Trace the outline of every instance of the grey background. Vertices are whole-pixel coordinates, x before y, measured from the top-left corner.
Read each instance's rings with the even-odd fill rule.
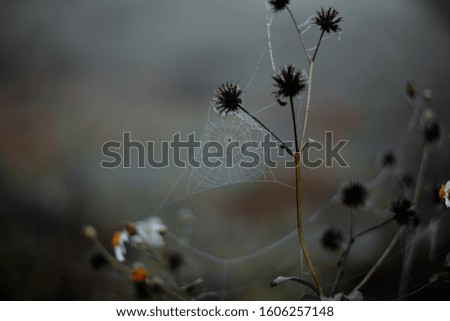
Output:
[[[108,140],[120,140],[122,133],[128,130],[136,140],[167,140],[178,131],[185,135],[193,131],[200,134],[205,124],[208,105],[217,86],[228,79],[246,85],[267,43],[266,22],[267,11],[264,1],[248,0],[126,1],[112,0],[80,1],[13,1],[3,4],[0,20],[0,116],[1,230],[1,271],[0,294],[4,299],[121,299],[134,298],[127,282],[110,273],[91,270],[87,260],[91,246],[81,237],[80,228],[89,222],[98,228],[103,242],[108,245],[110,235],[126,221],[144,219],[156,209],[182,171],[175,169],[100,169],[101,145]],[[423,88],[431,88],[434,94],[432,107],[444,126],[448,124],[449,78],[449,9],[446,1],[397,0],[361,1],[292,1],[291,7],[299,22],[303,21],[321,7],[331,5],[337,8],[344,18],[342,38],[332,37],[323,43],[315,69],[311,118],[307,136],[322,138],[324,130],[333,130],[337,138],[350,140],[344,154],[351,167],[304,171],[306,213],[312,213],[335,194],[343,182],[351,178],[371,180],[379,170],[376,160],[380,152],[395,145],[406,126],[411,110],[402,91],[407,80],[414,80]],[[191,208],[196,216],[191,244],[219,257],[231,258],[249,253],[274,242],[292,230],[295,221],[293,192],[274,185],[242,184],[186,199],[160,213],[175,234],[179,232],[174,214],[181,208]],[[272,28],[272,44],[277,67],[291,63],[302,69],[307,67],[292,24],[285,12],[275,16]],[[266,287],[276,273],[298,273],[295,261],[271,274],[275,254],[268,253],[262,257],[268,261],[264,279],[229,294],[228,298],[259,299],[297,298],[297,287],[271,290]],[[266,55],[251,87],[246,92],[246,108],[253,111],[272,102],[271,68]],[[186,279],[203,274],[212,289],[223,287],[223,273],[212,273],[209,265],[187,253]],[[288,139],[291,134],[288,110],[276,107],[260,115],[279,135]],[[250,262],[234,269],[226,287],[232,289],[257,278],[259,270]],[[429,170],[437,183],[448,179],[448,134],[444,135],[438,163]],[[333,270],[337,258],[317,249],[316,259],[326,275]],[[319,231],[335,219],[326,219],[307,232],[309,243],[316,243]],[[404,166],[414,172],[417,166],[417,153],[403,159]],[[295,241],[276,253],[291,256],[296,250]],[[293,174],[280,172],[281,181],[292,184]],[[318,34],[312,31],[307,37],[312,46]],[[396,294],[388,291],[384,298],[393,298]]]

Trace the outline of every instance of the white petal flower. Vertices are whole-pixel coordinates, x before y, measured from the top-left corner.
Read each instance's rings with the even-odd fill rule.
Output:
[[[165,244],[164,238],[163,236],[167,229],[166,225],[164,225],[159,217],[155,217],[151,217],[144,221],[140,221],[136,222],[134,226],[136,232],[137,233],[131,236],[131,242],[134,244],[144,244],[152,247],[157,249],[161,249]]]
[[[445,184],[447,185],[442,185],[439,192],[439,197],[446,202],[445,203],[445,204],[447,208],[450,208],[450,181],[449,181]]]
[[[122,231],[120,232],[116,232],[113,237],[112,240],[112,244],[114,251],[115,256],[118,262],[123,262],[125,261],[125,256],[127,252],[126,245],[129,241],[128,233],[126,231]]]

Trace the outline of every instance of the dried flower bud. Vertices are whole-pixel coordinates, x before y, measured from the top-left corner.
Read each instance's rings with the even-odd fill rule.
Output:
[[[242,108],[242,91],[238,84],[234,84],[230,82],[225,82],[227,83],[221,85],[216,89],[215,94],[213,98],[213,102],[215,107],[215,110],[219,113],[223,115],[227,115],[229,113],[235,113],[240,108]]]
[[[431,101],[433,98],[433,92],[429,89],[425,89],[423,92],[423,98],[427,101]]]
[[[96,229],[92,226],[91,225],[87,225],[83,227],[83,232],[84,236],[90,240],[94,240],[97,239],[97,233]]]
[[[416,84],[410,81],[408,81],[405,87],[405,92],[407,96],[411,99],[414,99],[417,95],[419,88]]]
[[[354,208],[365,204],[368,194],[366,188],[360,183],[355,181],[349,183],[342,188],[341,195],[341,199],[343,204],[349,207]]]
[[[342,17],[337,17],[339,16],[339,12],[333,8],[330,7],[326,12],[323,7],[319,12],[318,10],[316,17],[313,18],[313,23],[317,25],[323,33],[324,32],[329,33],[333,32],[336,33],[341,31],[342,30],[339,24],[343,21]]]
[[[297,71],[293,65],[288,65],[281,69],[278,74],[272,77],[275,82],[274,86],[277,87],[277,90],[273,92],[277,100],[289,98],[293,98],[299,95],[306,87],[306,82],[301,73]]]
[[[277,12],[281,11],[285,9],[289,3],[289,0],[269,0],[268,3],[271,7],[273,11],[273,12]]]
[[[325,230],[321,236],[320,241],[322,247],[331,251],[335,251],[341,248],[343,240],[343,236],[341,232],[333,228],[329,228]]]
[[[412,208],[413,204],[409,200],[403,199],[399,199],[393,202],[392,202],[390,210],[394,215],[394,219],[396,220],[398,224],[403,225],[410,225],[410,224],[414,226],[418,225],[419,221],[417,214]]]
[[[438,121],[432,120],[434,121],[427,121],[423,127],[423,137],[426,143],[428,144],[432,144],[439,140],[441,136],[441,129],[440,125]]]

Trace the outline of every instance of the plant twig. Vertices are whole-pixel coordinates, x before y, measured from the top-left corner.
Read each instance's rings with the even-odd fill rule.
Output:
[[[320,37],[318,41],[318,43],[315,49],[314,54],[312,60],[312,62],[314,62],[319,48],[322,40],[323,39],[324,31],[322,30]]]
[[[292,12],[288,6],[286,6],[286,8],[290,16],[292,21],[295,26],[296,30],[300,40],[305,53],[305,55],[307,59],[309,64],[312,62],[312,61],[308,53],[306,45],[303,39],[303,37],[301,31],[298,27],[298,25],[294,16],[292,13]]]
[[[293,101],[293,97],[289,97],[291,110],[293,126],[295,143],[295,150],[298,154],[300,152],[299,147],[297,130],[296,119],[295,114]]]
[[[309,65],[308,80],[308,84],[307,99],[306,103],[304,119],[302,132],[301,139],[301,145],[303,146],[305,138],[307,125],[310,107],[311,96],[312,80],[313,72],[314,62],[311,62]]]
[[[369,271],[363,279],[352,291],[357,291],[363,286],[364,286],[374,273],[385,260],[400,238],[404,230],[404,226],[402,226],[396,233],[386,249]]]
[[[297,225],[298,237],[301,248],[306,261],[308,266],[317,288],[320,294],[322,293],[322,289],[317,275],[313,265],[308,251],[305,243],[304,238],[302,226],[302,221],[301,198],[301,176],[300,169],[301,159],[301,155],[298,151],[294,155],[295,159],[296,179],[296,188],[297,220]]]
[[[272,136],[279,142],[279,146],[280,148],[285,150],[292,156],[294,156],[294,154],[292,150],[274,133],[265,125],[258,119],[252,114],[245,109],[244,107],[240,106],[239,108],[245,113],[249,116],[255,121],[262,127]]]
[[[351,210],[350,217],[349,236],[346,248],[345,249],[342,253],[339,262],[339,266],[338,271],[336,275],[335,281],[334,281],[331,293],[331,297],[333,297],[334,296],[337,285],[344,271],[344,268],[352,245],[354,241],[353,230],[353,223],[354,209],[352,208]]]

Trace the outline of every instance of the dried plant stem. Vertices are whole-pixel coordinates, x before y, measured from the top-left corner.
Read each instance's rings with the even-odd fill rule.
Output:
[[[363,286],[364,286],[374,273],[385,260],[388,255],[394,247],[401,236],[404,229],[403,225],[397,232],[383,253],[369,271],[364,278],[352,291],[357,291]]]
[[[294,108],[293,97],[289,97],[290,102],[291,112],[293,124],[294,135],[295,145],[295,149],[296,153],[298,153],[300,152],[299,147],[297,129],[296,120]]]
[[[391,218],[384,221],[374,226],[360,232],[356,233],[353,237],[353,241],[354,241],[359,237],[365,234],[375,230],[384,226],[395,220],[394,218]]]
[[[309,64],[312,62],[312,61],[308,53],[306,45],[303,38],[301,30],[298,27],[298,25],[294,16],[292,13],[292,12],[288,6],[286,8],[296,29],[298,35],[303,48],[307,59]]]
[[[317,45],[315,49],[313,57],[311,61],[312,62],[314,62],[319,48],[324,35],[324,31],[322,31]]]
[[[301,146],[303,146],[305,138],[307,125],[310,107],[311,96],[312,86],[312,80],[313,72],[314,62],[309,63],[308,82],[308,87],[306,104],[304,117],[302,133],[301,138]]]
[[[301,248],[306,261],[319,293],[322,294],[322,289],[316,272],[313,265],[308,251],[305,243],[304,238],[302,224],[301,196],[301,176],[300,169],[301,159],[301,155],[298,151],[294,155],[295,159],[296,179],[296,192],[297,221],[297,225],[298,237]]]
[[[415,207],[419,200],[423,179],[425,168],[427,161],[429,153],[429,149],[427,145],[426,145],[423,150],[421,161],[419,166],[419,170],[416,183],[414,195],[412,203],[413,203],[412,207]]]
[[[240,106],[239,108],[256,122],[263,128],[273,137],[279,142],[279,146],[280,148],[286,150],[292,157],[294,154],[290,148],[274,133],[265,125],[258,119],[244,108],[245,107]]]
[[[331,293],[331,296],[334,296],[335,292],[335,291],[344,271],[345,265],[352,245],[354,241],[353,230],[353,223],[354,209],[352,208],[351,210],[350,217],[349,236],[346,248],[345,249],[342,253],[340,258],[338,271],[336,275],[335,281],[334,281]]]

